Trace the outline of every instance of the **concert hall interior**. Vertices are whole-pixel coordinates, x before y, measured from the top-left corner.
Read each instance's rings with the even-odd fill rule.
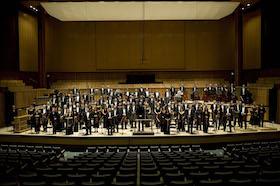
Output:
[[[159,1],[37,0],[5,0],[1,2],[0,18],[2,27],[1,31],[0,66],[0,185],[35,186],[101,185],[156,186],[183,185],[201,186],[210,185],[259,185],[273,186],[280,185],[280,67],[278,46],[280,42],[278,14],[279,8],[277,1],[269,0],[207,0]]]

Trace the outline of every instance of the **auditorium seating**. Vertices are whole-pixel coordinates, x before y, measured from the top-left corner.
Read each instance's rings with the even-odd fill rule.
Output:
[[[64,148],[54,146],[26,145],[8,145],[2,144],[0,148],[1,172],[1,180],[0,185],[91,185],[190,185],[194,186],[215,185],[264,185],[275,186],[280,184],[280,142],[264,142],[233,144],[222,145],[214,149],[224,152],[220,154],[199,145],[173,145],[149,146],[145,145],[135,146],[90,146],[81,152],[72,157],[64,157]]]

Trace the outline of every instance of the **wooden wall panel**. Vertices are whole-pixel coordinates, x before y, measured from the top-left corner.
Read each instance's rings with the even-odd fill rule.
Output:
[[[244,14],[243,25],[243,68],[246,69],[260,69],[261,67],[261,13],[260,10],[258,10]]]
[[[29,71],[34,72],[38,71],[38,24],[37,19],[36,17],[29,14],[23,12],[19,12],[18,22],[19,26],[19,55],[20,71]]]
[[[49,19],[46,25],[46,58],[47,72],[82,72],[139,71],[200,71],[233,70],[235,58],[235,47],[234,16],[229,16],[221,20],[215,21],[148,21],[144,22],[134,21],[104,22],[63,22]],[[142,53],[144,57],[142,62]]]
[[[46,26],[46,61],[47,71],[66,72],[88,72],[95,71],[95,24],[91,22],[61,22],[53,21],[49,17]]]
[[[185,26],[185,69],[190,71],[225,70],[232,70],[234,67],[235,54],[234,49],[234,42],[235,38],[234,31],[234,24],[232,16],[231,16],[219,21],[186,21]]]
[[[120,69],[136,69],[141,68],[141,40],[142,24],[139,22],[96,22],[96,64],[97,70]]]
[[[153,69],[179,69],[183,70],[184,68],[184,21],[149,21],[144,23],[144,31],[145,35],[144,40],[144,60],[143,62],[145,66],[144,68]]]

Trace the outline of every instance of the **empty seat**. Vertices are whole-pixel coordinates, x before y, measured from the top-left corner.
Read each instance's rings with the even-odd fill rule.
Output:
[[[46,182],[40,181],[42,182],[24,182],[23,181],[22,186],[46,186],[47,185]]]
[[[164,186],[164,183],[161,181],[157,181],[159,182],[141,182],[141,184],[139,185],[144,186]]]
[[[182,173],[167,173],[164,175],[164,179],[166,183],[170,183],[172,181],[184,181],[184,174]]]
[[[183,181],[172,181],[168,184],[171,186],[193,186],[194,185],[193,180],[185,180]]]
[[[140,177],[141,181],[142,182],[156,182],[160,181],[160,173],[149,174],[141,173],[141,179]]]
[[[136,174],[117,174],[116,177],[116,181],[119,182],[136,182],[137,177]]]
[[[241,186],[247,186],[252,184],[253,183],[251,179],[230,179],[229,181],[229,185],[232,186],[236,186],[234,185],[238,186],[236,185]]]
[[[223,183],[222,179],[217,179],[213,180],[210,179],[206,180],[200,180],[198,185],[201,186],[206,186],[210,185],[221,186],[223,185]]]
[[[84,186],[105,186],[106,185],[105,182],[82,182],[81,185]]]

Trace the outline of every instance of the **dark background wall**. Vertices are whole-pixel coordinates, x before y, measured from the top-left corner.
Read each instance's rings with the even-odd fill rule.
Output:
[[[0,32],[0,71],[18,71],[19,67],[18,52],[18,11],[19,4],[18,1],[7,1],[2,7],[1,5],[0,18],[1,27]]]

